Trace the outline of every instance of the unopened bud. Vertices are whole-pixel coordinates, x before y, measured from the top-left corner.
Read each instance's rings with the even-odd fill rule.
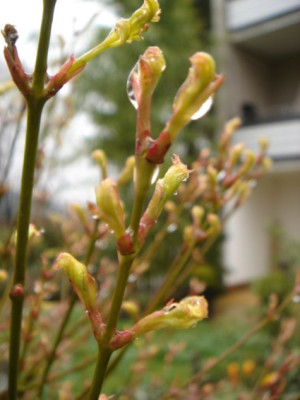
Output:
[[[106,169],[107,164],[107,160],[106,155],[104,151],[100,149],[98,149],[94,151],[93,150],[92,155],[93,159],[97,162],[96,163],[102,167],[105,167]]]
[[[235,117],[225,123],[225,128],[224,132],[227,137],[230,138],[241,125],[242,123],[241,119],[239,117]]]
[[[100,210],[100,216],[104,222],[105,222],[109,225],[110,229],[114,231],[116,238],[119,238],[125,235],[125,216],[123,207],[118,193],[116,184],[111,178],[107,178],[100,184],[96,191],[96,198],[97,204]]]
[[[215,93],[222,83],[224,77],[216,76],[215,63],[213,59],[209,54],[202,52],[197,52],[190,58],[191,64],[187,78],[180,88],[175,98],[173,105],[173,113],[166,128],[173,140],[177,134],[192,118],[199,110],[206,100]]]
[[[191,244],[195,239],[194,231],[194,227],[191,225],[187,225],[189,226],[185,226],[183,233],[183,237],[184,243],[189,244]]]
[[[239,170],[239,175],[244,175],[249,172],[249,171],[255,163],[255,154],[250,150],[246,149],[244,152],[244,160],[242,165],[240,169]]]
[[[2,269],[0,269],[0,283],[5,282],[7,280],[8,276],[8,274],[6,270]]]
[[[221,153],[226,153],[230,144],[231,139],[236,130],[241,126],[241,119],[237,117],[230,119],[227,123],[226,123],[220,139],[219,142],[219,148]]]
[[[269,142],[267,138],[266,137],[262,137],[258,139],[259,145],[262,152],[265,153],[269,145]]]
[[[245,144],[244,143],[241,143],[237,144],[231,148],[229,159],[230,163],[230,166],[233,167],[236,165],[240,158],[243,150],[244,150],[245,146]]]
[[[209,186],[215,187],[217,184],[217,177],[218,173],[216,169],[212,166],[210,164],[207,168],[207,175],[208,179],[207,182],[211,185]]]
[[[131,317],[135,319],[138,315],[140,311],[139,306],[136,302],[132,301],[124,301],[122,304],[122,309],[126,311]]]
[[[181,163],[179,156],[173,155],[172,162],[173,160],[173,165],[169,168],[164,177],[156,182],[155,190],[146,210],[140,221],[139,235],[139,239],[141,243],[145,240],[146,236],[151,228],[153,227],[162,211],[169,197],[173,195],[177,190],[182,181],[187,179],[190,172],[185,164]]]
[[[117,181],[117,185],[120,186],[124,185],[127,182],[133,177],[134,168],[135,164],[135,157],[133,156],[131,156],[127,158],[127,159],[124,167],[120,174],[120,175]]]
[[[179,302],[169,304],[162,309],[151,314],[140,320],[132,329],[133,337],[136,337],[147,332],[169,327],[180,329],[187,329],[208,316],[208,305],[206,299],[202,296],[191,296],[185,298]]]
[[[248,182],[242,181],[243,182],[239,182],[239,183],[236,187],[236,193],[238,197],[237,204],[235,205],[239,206],[241,205],[247,200],[251,193],[251,188]]]
[[[166,202],[165,207],[166,212],[171,213],[175,212],[176,210],[176,205],[172,200],[171,202],[170,200]]]
[[[107,159],[106,155],[104,151],[100,149],[98,149],[92,152],[92,154],[93,159],[94,159],[99,166],[100,166],[102,175],[102,179],[106,179],[107,175]]]
[[[207,235],[215,235],[219,233],[221,229],[221,224],[219,218],[216,214],[208,214],[207,219],[207,220],[209,227],[207,231],[206,232]]]
[[[203,207],[195,205],[192,209],[191,211],[193,219],[194,225],[198,227],[200,226],[204,215],[204,211]]]
[[[163,55],[161,51],[158,47],[148,47],[142,56],[140,56],[139,60],[136,66],[134,67],[129,76],[128,81],[132,86],[132,88],[135,92],[135,96],[137,101],[139,102],[139,96],[148,96],[152,94],[165,67],[165,61]]]
[[[91,274],[87,270],[86,266],[75,259],[74,257],[67,253],[62,253],[57,257],[56,267],[60,269],[64,269],[73,287],[80,299],[84,306],[86,310],[95,310],[96,306],[97,290],[95,281]]]
[[[262,162],[262,166],[265,171],[269,171],[272,167],[273,163],[271,158],[267,157],[264,157]]]

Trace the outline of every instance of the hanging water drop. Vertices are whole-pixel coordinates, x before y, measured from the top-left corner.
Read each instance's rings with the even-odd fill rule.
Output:
[[[176,223],[172,223],[168,226],[167,230],[170,234],[171,233],[176,231],[178,227]]]
[[[151,179],[151,184],[154,184],[155,183],[157,179],[159,174],[160,168],[159,166],[156,166],[153,172]]]
[[[295,295],[293,298],[293,302],[296,303],[300,303],[300,295]]]
[[[210,96],[200,107],[193,115],[191,118],[192,120],[196,120],[201,118],[207,114],[211,108],[213,104],[213,96]]]
[[[136,99],[136,98],[132,84],[132,79],[135,79],[135,75],[136,77],[138,74],[139,65],[140,64],[136,63],[129,75],[127,82],[127,95],[130,102],[136,110],[138,107],[138,103]]]

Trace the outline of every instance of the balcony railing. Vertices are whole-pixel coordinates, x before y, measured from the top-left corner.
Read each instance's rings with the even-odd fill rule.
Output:
[[[300,117],[289,120],[265,123],[255,125],[245,126],[238,130],[237,134],[233,137],[236,143],[244,142],[249,150],[258,151],[258,140],[261,136],[267,138],[269,142],[269,146],[268,155],[275,160],[300,160]]]
[[[300,4],[299,0],[229,0],[226,5],[226,24],[228,29],[233,31],[245,28],[291,13],[300,9]]]

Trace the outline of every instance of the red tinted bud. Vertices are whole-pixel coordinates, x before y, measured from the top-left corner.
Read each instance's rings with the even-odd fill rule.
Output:
[[[126,234],[120,237],[117,242],[118,251],[123,255],[129,255],[134,253],[135,251],[133,240],[131,235],[127,233]]]
[[[13,298],[20,298],[24,297],[25,292],[24,290],[24,286],[20,284],[16,284],[12,289],[10,293],[10,297]]]

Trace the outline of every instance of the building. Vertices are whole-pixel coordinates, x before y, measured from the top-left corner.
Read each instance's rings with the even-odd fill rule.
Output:
[[[270,268],[272,257],[269,226],[274,222],[279,223],[292,238],[300,240],[300,51],[300,0],[211,0],[211,10],[213,30],[219,71],[225,71],[226,81],[219,95],[217,113],[221,122],[237,115],[242,117],[243,125],[234,138],[238,142],[245,142],[248,148],[255,150],[257,145],[257,139],[262,136],[267,137],[270,143],[269,155],[275,162],[271,173],[262,179],[249,200],[237,213],[228,224],[226,232],[227,238],[224,250],[225,263],[229,270],[226,280],[228,284],[239,284],[247,282],[265,274]]]

